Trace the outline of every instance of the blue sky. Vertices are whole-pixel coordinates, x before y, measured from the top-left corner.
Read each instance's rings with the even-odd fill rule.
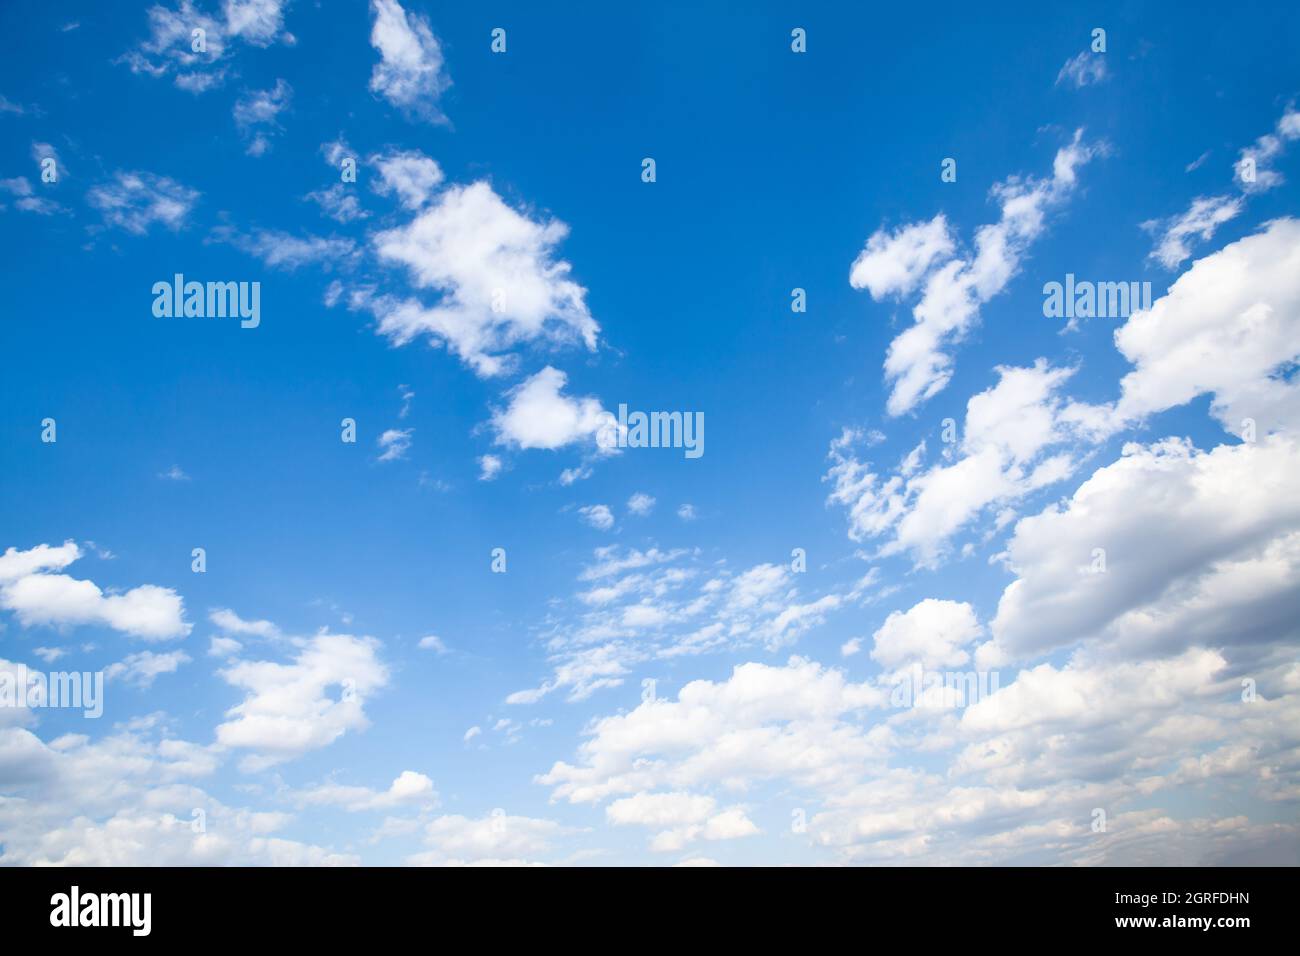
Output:
[[[38,706],[0,711],[0,860],[10,863],[1137,863],[1296,862],[1300,677],[1295,658],[1300,509],[1295,483],[1300,306],[1296,10],[1225,17],[1211,5],[861,9],[834,4],[642,7],[226,1],[176,6],[8,3],[0,13],[0,256],[5,264],[0,469],[0,668],[104,673],[104,716]],[[179,272],[189,280],[260,283],[260,320],[154,316],[152,287]],[[1043,316],[1043,285],[1072,275],[1096,282],[1151,282],[1153,309],[1066,323]],[[706,450],[600,447],[599,424],[620,406],[703,415]],[[1000,691],[960,707],[896,707],[888,698],[912,670],[999,675]]]

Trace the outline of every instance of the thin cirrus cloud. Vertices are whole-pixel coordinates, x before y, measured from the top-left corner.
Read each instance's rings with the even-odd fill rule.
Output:
[[[282,130],[276,118],[291,106],[293,95],[292,87],[283,79],[277,79],[274,85],[268,89],[245,91],[235,102],[232,113],[236,125],[247,141],[246,153],[255,157],[263,156],[271,149],[271,137]]]
[[[141,171],[118,171],[108,182],[92,187],[87,194],[87,200],[101,215],[106,226],[116,227],[138,236],[146,235],[154,224],[158,224],[173,232],[179,231],[186,223],[200,197],[200,192],[183,185],[168,177]]]
[[[283,18],[287,0],[223,0],[221,17],[207,15],[191,0],[182,0],[173,8],[156,3],[148,9],[149,36],[115,61],[126,64],[131,72],[155,78],[171,77],[175,86],[193,94],[201,94],[222,85],[230,74],[230,63],[235,47],[241,42],[256,47],[265,47],[277,41],[290,45],[297,43],[293,35],[283,30]]]
[[[1233,178],[1241,193],[1195,197],[1184,212],[1168,217],[1147,220],[1141,224],[1143,229],[1157,238],[1150,256],[1167,269],[1175,269],[1192,256],[1196,242],[1209,242],[1222,224],[1234,219],[1243,212],[1250,197],[1281,185],[1284,181],[1283,175],[1270,166],[1283,155],[1289,143],[1300,137],[1300,111],[1288,105],[1271,132],[1260,137],[1251,145],[1242,149],[1233,169]],[[1204,156],[1188,167],[1189,171],[1199,166]]]
[[[1057,85],[1066,84],[1079,88],[1103,82],[1109,75],[1104,55],[1089,51],[1083,51],[1068,60],[1061,68],[1056,79]]]

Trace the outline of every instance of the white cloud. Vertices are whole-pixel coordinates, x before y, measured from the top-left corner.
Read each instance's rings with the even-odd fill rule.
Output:
[[[175,672],[183,664],[193,660],[181,650],[164,653],[144,651],[130,655],[122,661],[111,664],[104,671],[107,680],[120,680],[141,688],[149,688],[158,676]]]
[[[429,635],[420,639],[417,646],[421,649],[431,650],[440,655],[450,652],[441,638],[435,635]]]
[[[1206,453],[1173,438],[1147,446],[1129,444],[1120,459],[1098,470],[1066,501],[1018,522],[1007,550],[1007,561],[1018,577],[1004,591],[991,627],[999,652],[1019,660],[1087,639],[1106,639],[1129,647],[1184,646],[1199,639],[1212,646],[1274,637],[1300,610],[1293,583],[1300,571],[1300,487],[1294,479],[1300,458],[1295,442],[1278,437],[1254,444],[1222,445]],[[1104,572],[1093,551],[1104,549]]]
[[[478,458],[480,469],[479,481],[491,481],[498,477],[504,466],[502,459],[498,456],[490,454],[486,454]]]
[[[444,69],[444,59],[439,42],[424,16],[409,13],[395,0],[372,0],[371,8],[374,19],[370,40],[382,59],[373,68],[370,84],[371,91],[382,96],[411,116],[434,122],[446,122],[438,101],[451,82]]]
[[[53,200],[36,195],[31,183],[27,178],[22,176],[0,180],[0,188],[12,195],[18,197],[14,203],[15,207],[23,211],[41,215],[51,215],[67,211],[63,205]]]
[[[607,531],[611,529],[615,522],[614,516],[608,506],[603,504],[597,504],[579,508],[579,512],[585,522],[598,530]]]
[[[941,461],[923,469],[927,443],[921,442],[886,476],[858,458],[854,448],[863,437],[849,428],[830,444],[831,465],[824,479],[834,484],[828,500],[848,508],[850,538],[856,541],[886,537],[878,552],[883,556],[909,552],[918,566],[935,567],[949,550],[951,539],[989,509],[1011,503],[1070,474],[1075,464],[1068,454],[1052,450],[1072,436],[1077,426],[1069,417],[1071,407],[1057,394],[1075,370],[1052,368],[1041,359],[1029,368],[998,367],[999,383],[969,399],[963,431]]]
[[[856,289],[867,289],[874,300],[881,301],[890,296],[903,296],[912,292],[936,262],[950,259],[955,249],[955,243],[945,217],[939,213],[932,221],[914,223],[890,233],[882,228],[872,235],[850,269],[850,285]]]
[[[234,634],[244,636],[254,636],[266,639],[274,639],[282,636],[279,627],[269,620],[260,620],[248,621],[243,619],[233,611],[229,609],[215,609],[209,613],[209,620],[214,624],[225,634]]]
[[[1114,427],[1187,402],[1202,394],[1213,393],[1212,414],[1229,430],[1239,435],[1244,417],[1257,420],[1261,432],[1300,427],[1300,386],[1281,373],[1300,358],[1300,220],[1285,218],[1268,223],[1263,229],[1195,262],[1149,310],[1134,313],[1115,334],[1116,347],[1136,367],[1121,380],[1122,395],[1113,413]]]
[[[146,172],[117,171],[111,182],[93,187],[87,194],[87,201],[100,212],[106,225],[121,228],[135,235],[145,235],[155,222],[174,232],[184,226],[200,195],[197,191],[184,186],[169,178]]]
[[[573,467],[564,469],[561,473],[558,479],[560,485],[567,487],[579,481],[590,477],[593,473],[593,469],[589,465],[583,464]]]
[[[1276,125],[1275,131],[1259,138],[1253,145],[1242,150],[1234,169],[1234,179],[1245,196],[1222,195],[1196,198],[1185,212],[1171,217],[1143,222],[1142,227],[1158,237],[1150,256],[1169,269],[1174,269],[1191,256],[1195,238],[1208,242],[1222,224],[1233,219],[1243,211],[1247,199],[1251,194],[1266,191],[1284,182],[1281,174],[1269,168],[1269,163],[1284,152],[1287,142],[1300,137],[1300,112],[1289,106]],[[1188,172],[1200,165],[1208,153],[1187,167]]]
[[[657,499],[647,494],[638,492],[633,494],[629,499],[627,506],[630,513],[639,516],[644,516],[649,514],[653,509]]]
[[[239,653],[243,649],[243,645],[233,638],[214,636],[210,639],[208,655],[214,657],[229,657]]]
[[[1247,193],[1266,191],[1282,184],[1285,180],[1282,174],[1270,168],[1269,164],[1284,152],[1288,143],[1300,138],[1300,111],[1289,105],[1278,121],[1273,131],[1258,138],[1254,144],[1243,149],[1233,170],[1237,184]],[[1253,163],[1254,177],[1253,181],[1246,177]]]
[[[676,851],[698,838],[710,840],[731,839],[758,834],[759,830],[740,807],[734,807],[718,812],[715,798],[679,792],[643,793],[614,801],[606,807],[606,820],[616,825],[639,825],[662,830],[652,841],[651,848],[657,851]]]
[[[237,661],[219,673],[224,680],[246,692],[245,699],[226,712],[229,719],[216,728],[217,741],[224,747],[252,750],[242,765],[246,770],[257,771],[297,757],[308,751],[325,747],[350,730],[362,730],[369,724],[363,709],[365,695],[386,685],[389,673],[377,656],[379,645],[375,639],[323,632],[309,639],[294,641],[298,652],[290,662]]]
[[[226,20],[226,28],[231,36],[239,37],[256,46],[267,46],[279,36],[283,27],[283,9],[286,0],[224,0],[223,7]]]
[[[378,460],[382,462],[387,461],[404,459],[412,443],[412,436],[414,429],[387,429],[378,437],[377,442],[381,450]]]
[[[919,286],[924,289],[913,311],[915,323],[892,341],[883,367],[891,388],[886,410],[895,417],[912,410],[944,388],[952,375],[952,349],[978,321],[980,307],[1001,292],[1017,273],[1031,243],[1045,230],[1047,211],[1062,203],[1075,186],[1078,168],[1099,153],[1100,147],[1084,143],[1078,130],[1070,144],[1057,151],[1050,180],[1010,178],[995,186],[992,193],[1000,206],[1000,220],[976,229],[973,254],[948,257],[953,247],[944,218],[913,224],[891,234],[879,229],[870,239],[850,272],[853,285],[870,289],[873,298],[909,293]]]
[[[190,0],[182,0],[175,10],[156,4],[148,9],[150,37],[120,58],[119,62],[125,62],[133,73],[158,77],[173,74],[176,85],[191,92],[202,92],[224,82],[225,68],[213,68],[226,52],[224,24],[200,11]],[[201,49],[194,49],[200,45],[195,30],[203,31]]]
[[[327,269],[337,266],[346,267],[358,257],[358,249],[351,238],[322,237],[311,235],[297,236],[281,231],[257,229],[250,233],[242,233],[228,226],[213,228],[210,238],[214,241],[227,242],[246,253],[260,259],[268,266],[292,271],[304,265],[315,264]]]
[[[290,106],[293,93],[292,87],[282,79],[277,79],[273,88],[259,91],[245,91],[236,102],[233,109],[233,117],[242,134],[252,137],[246,152],[255,156],[263,155],[269,148],[268,135],[280,130],[276,117]]]
[[[1104,55],[1085,50],[1065,62],[1058,74],[1056,84],[1068,83],[1078,88],[1099,83],[1109,77]]]
[[[356,857],[271,836],[290,822],[290,814],[227,806],[194,783],[213,774],[220,764],[214,750],[170,735],[156,715],[113,728],[94,742],[87,735],[65,734],[45,744],[25,728],[0,729],[0,769],[5,781],[6,800],[0,802],[0,831],[6,833],[0,859],[5,865],[119,866],[238,865],[333,865],[359,862]],[[200,830],[192,826],[194,808],[203,809],[207,826]]]
[[[13,612],[24,626],[106,626],[129,635],[151,641],[179,638],[188,635],[192,626],[184,621],[184,601],[174,590],[153,585],[142,585],[120,593],[105,593],[93,582],[54,572],[81,558],[82,551],[73,541],[58,547],[42,545],[25,552],[10,547],[0,558],[0,607]]]
[[[0,585],[32,574],[50,570],[61,570],[82,557],[82,552],[75,542],[70,540],[59,546],[42,544],[25,551],[20,551],[14,547],[8,548],[0,557]]]
[[[684,521],[694,521],[698,516],[695,507],[689,503],[683,503],[677,510],[677,516]]]
[[[557,220],[535,221],[506,205],[485,181],[466,186],[450,186],[408,224],[378,233],[372,240],[379,260],[404,266],[414,286],[438,293],[438,302],[430,307],[415,299],[376,298],[368,303],[379,320],[379,330],[400,346],[423,334],[443,344],[484,377],[506,372],[512,356],[497,354],[537,340],[554,345],[579,342],[594,351],[599,327],[587,309],[584,289],[570,278],[570,264],[555,258],[555,249],[569,229]]]
[[[367,218],[371,214],[362,208],[353,188],[341,182],[334,184],[327,189],[312,191],[304,197],[318,204],[323,214],[341,223],[346,223]]]
[[[253,46],[264,47],[278,40],[290,45],[295,41],[291,34],[283,32],[283,12],[286,0],[223,0],[223,20],[206,15],[190,0],[181,0],[174,10],[157,3],[148,9],[150,36],[117,60],[128,65],[132,72],[159,78],[171,74],[177,87],[193,93],[201,93],[221,85],[226,78],[233,41],[240,40]],[[194,30],[202,30],[202,45],[195,35]]]
[[[1240,197],[1216,196],[1196,198],[1184,213],[1164,220],[1152,220],[1142,223],[1143,228],[1159,236],[1157,243],[1149,255],[1167,268],[1173,269],[1191,255],[1190,240],[1195,236],[1206,242],[1211,239],[1219,226],[1239,215],[1245,205]]]
[[[772,650],[795,643],[803,634],[822,624],[829,615],[865,598],[877,579],[874,571],[849,584],[835,586],[814,597],[804,598],[795,583],[798,577],[785,565],[763,563],[738,572],[722,567],[700,568],[700,554],[682,549],[674,551],[622,549],[610,545],[593,550],[597,562],[580,572],[581,589],[573,596],[572,617],[560,616],[566,605],[556,601],[546,646],[553,673],[537,687],[510,693],[505,702],[514,705],[531,704],[558,690],[568,690],[568,700],[578,702],[601,690],[619,687],[633,668],[654,662],[760,645]]]
[[[862,762],[879,753],[879,746],[844,718],[866,708],[884,706],[885,694],[871,685],[849,683],[841,672],[793,657],[783,668],[750,662],[736,667],[725,682],[693,681],[681,688],[676,701],[661,699],[642,701],[632,712],[596,719],[589,730],[589,738],[579,749],[580,764],[557,763],[537,781],[553,788],[552,797],[575,803],[597,802],[621,794],[635,794],[661,788],[694,790],[720,779],[730,780],[733,790],[750,781],[783,777],[810,782],[859,773]]]
[[[302,805],[316,805],[339,806],[351,812],[387,810],[403,806],[433,807],[439,800],[432,779],[423,774],[406,770],[397,777],[386,791],[377,791],[361,786],[349,786],[331,783],[300,791],[294,794],[295,801]]]
[[[567,382],[566,374],[550,365],[507,392],[509,403],[505,409],[494,411],[491,420],[498,444],[525,449],[557,449],[570,444],[589,441],[595,446],[595,436],[609,416],[595,397],[572,398],[561,394]]]
[[[970,661],[968,646],[982,634],[982,629],[969,603],[926,598],[904,612],[893,611],[873,636],[874,645],[870,656],[885,667],[895,671],[918,663],[926,670],[960,667]]]
[[[417,150],[410,150],[372,156],[370,161],[378,167],[380,177],[371,187],[381,195],[395,194],[406,209],[415,210],[427,203],[444,179],[444,174],[437,162]]]
[[[483,863],[520,860],[546,853],[566,830],[560,824],[549,820],[510,815],[499,810],[480,818],[470,818],[460,815],[441,816],[431,821],[425,829],[425,843],[433,849],[430,853],[416,855],[407,861],[420,864],[452,864],[464,861]]]

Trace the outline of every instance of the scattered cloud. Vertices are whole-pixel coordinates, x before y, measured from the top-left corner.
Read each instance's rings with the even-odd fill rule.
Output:
[[[438,102],[452,83],[446,72],[441,46],[424,16],[407,12],[396,0],[371,0],[371,11],[374,18],[370,41],[380,55],[380,62],[374,65],[370,82],[370,90],[401,109],[410,117],[436,123],[447,122]]]
[[[182,228],[200,197],[197,191],[184,186],[167,177],[145,172],[118,171],[109,182],[93,187],[87,194],[87,201],[99,211],[106,225],[119,228],[138,236],[145,235],[155,223],[175,233]]]

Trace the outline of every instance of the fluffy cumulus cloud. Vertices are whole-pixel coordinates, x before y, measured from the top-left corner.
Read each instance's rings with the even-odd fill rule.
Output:
[[[1177,438],[1146,445],[1129,444],[1120,460],[1097,470],[1067,501],[1017,522],[1005,558],[1018,577],[1002,595],[991,631],[1006,656],[1021,658],[1090,638],[1146,647],[1185,641],[1197,635],[1229,635],[1233,644],[1274,638],[1300,607],[1294,586],[1300,558],[1300,494],[1293,476],[1300,459],[1294,440],[1278,437],[1255,443],[1219,446],[1206,453]]]
[[[389,670],[379,657],[379,643],[372,638],[322,632],[310,639],[296,639],[293,656],[289,661],[235,660],[219,673],[226,682],[246,693],[244,699],[229,709],[226,721],[216,727],[216,740],[222,747],[248,751],[241,765],[249,771],[261,770],[330,744],[348,731],[360,731],[369,725],[364,710],[366,695],[387,685]]]
[[[896,669],[916,663],[927,669],[958,667],[970,661],[968,645],[980,635],[982,630],[971,606],[967,603],[927,598],[905,612],[893,611],[873,637],[872,658],[888,669]]]
[[[678,851],[696,839],[723,840],[755,835],[761,832],[740,806],[719,810],[713,797],[680,792],[659,793],[640,793],[611,802],[605,809],[606,819],[615,826],[636,825],[652,828],[659,831],[649,844],[654,851]]]
[[[1220,651],[1192,646],[1168,656],[1106,661],[1081,653],[1063,665],[1041,664],[1018,673],[1011,682],[958,712],[895,708],[882,687],[795,657],[782,667],[753,663],[738,666],[726,681],[691,681],[673,699],[645,699],[636,709],[594,720],[574,762],[559,761],[537,779],[560,801],[603,806],[612,825],[641,825],[658,831],[651,848],[672,851],[706,836],[724,797],[767,795],[768,819],[785,828],[793,816],[799,838],[847,862],[964,863],[1123,863],[1138,859],[1212,863],[1246,855],[1258,862],[1288,860],[1300,845],[1300,827],[1255,823],[1238,818],[1218,823],[1219,839],[1203,839],[1212,819],[1150,809],[1151,797],[1175,788],[1206,785],[1251,789],[1266,799],[1295,799],[1295,728],[1278,724],[1298,712],[1300,675],[1293,660],[1277,662],[1267,673],[1277,696],[1245,703]],[[717,835],[742,836],[762,827],[743,806]],[[1109,813],[1107,833],[1097,835],[1090,827],[1099,806]],[[1166,833],[1175,846],[1156,847],[1143,837],[1154,830]]]
[[[1195,262],[1149,310],[1137,312],[1114,334],[1117,348],[1136,367],[1124,377],[1113,421],[1122,423],[1181,405],[1203,394],[1213,394],[1212,413],[1231,432],[1241,435],[1245,418],[1254,421],[1260,433],[1300,427],[1300,387],[1289,371],[1300,357],[1300,220],[1285,218],[1268,223],[1263,229]]]
[[[406,209],[417,209],[428,201],[445,177],[438,163],[417,150],[408,150],[372,156],[371,161],[379,173],[379,178],[373,184],[374,190],[381,195],[394,194]]]
[[[184,620],[184,599],[172,589],[153,585],[141,585],[122,592],[106,592],[93,582],[61,573],[65,568],[83,557],[83,551],[75,542],[67,541],[61,546],[39,545],[24,552],[10,546],[0,558],[0,607],[11,612],[24,627],[51,627],[64,629],[81,626],[107,627],[127,635],[149,641],[162,641],[186,637],[193,626]]]
[[[926,467],[927,441],[920,442],[891,470],[879,469],[858,457],[867,437],[849,428],[830,444],[831,465],[824,479],[833,484],[829,501],[847,508],[850,537],[855,540],[884,539],[878,550],[881,557],[908,552],[918,565],[933,567],[949,552],[952,538],[982,515],[994,512],[1005,522],[1006,509],[1031,493],[1069,476],[1075,464],[1067,445],[1079,426],[1076,406],[1059,394],[1075,370],[1051,367],[1042,359],[1030,367],[997,369],[999,383],[971,398],[959,433],[956,421],[946,424],[939,434],[942,451],[934,463]]]
[[[495,412],[491,420],[496,442],[509,447],[525,449],[557,449],[576,443],[591,443],[594,448],[597,434],[609,419],[599,400],[591,396],[573,397],[563,394],[568,378],[561,370],[548,366],[509,391],[507,406]]]
[[[1017,277],[1103,147],[1074,133],[1056,153],[1050,171],[1008,177],[991,188],[991,215],[969,224],[952,210],[879,225],[849,265],[849,285],[903,320],[884,356],[883,426],[847,427],[831,441],[823,483],[829,522],[846,525],[850,543],[788,542],[739,556],[700,528],[725,528],[731,501],[706,487],[673,495],[658,472],[617,473],[620,462],[598,439],[612,419],[594,390],[566,374],[552,354],[597,352],[601,330],[562,250],[569,227],[482,181],[451,182],[432,155],[381,137],[365,148],[364,184],[338,182],[339,163],[359,155],[340,138],[321,147],[332,175],[305,198],[354,238],[236,225],[223,217],[207,235],[279,270],[333,269],[325,300],[365,314],[394,347],[427,340],[491,383],[475,467],[455,489],[491,501],[523,488],[543,501],[538,519],[599,547],[577,556],[558,593],[540,593],[536,618],[493,621],[481,640],[434,604],[384,637],[282,628],[244,598],[214,592],[192,624],[179,591],[108,563],[114,555],[88,542],[25,543],[0,553],[0,695],[38,663],[106,677],[106,721],[51,716],[41,695],[0,709],[0,865],[349,865],[366,858],[434,866],[558,865],[612,856],[689,866],[734,862],[1157,865],[1294,862],[1300,858],[1300,626],[1300,219],[1247,220],[1260,195],[1283,184],[1283,156],[1300,136],[1300,114],[1292,107],[1235,158],[1232,185],[1144,213],[1156,264],[1179,272],[1155,302],[1117,322],[1113,338],[1037,360],[990,335],[977,381],[951,414],[908,429],[905,419],[951,384],[958,348]],[[241,88],[248,48],[291,43],[284,0],[177,0],[149,8],[146,37],[120,59],[133,72],[197,94],[224,84],[248,153],[262,155],[287,123],[294,93],[272,64]],[[415,5],[372,0],[359,96],[414,120],[442,124],[449,79],[441,41]],[[436,770],[398,754],[358,772],[355,754],[399,741],[409,707],[386,699],[397,683],[426,703],[427,678],[461,680],[508,631],[523,675],[474,709],[427,723],[458,758]],[[109,167],[85,188],[92,234],[178,232],[191,221],[200,193],[164,176]],[[364,457],[374,477],[416,485],[413,388],[400,386]],[[509,811],[445,776],[513,752]],[[30,218],[70,212],[29,175],[0,180],[5,202]],[[187,477],[167,451],[138,473],[170,496],[211,484],[210,462]],[[1056,84],[1077,89],[1107,80],[1107,57],[1083,52],[1062,66]],[[523,451],[562,451],[567,467],[554,481],[525,472]],[[972,680],[959,702],[909,683],[920,673]],[[351,615],[321,597],[310,612],[351,624]],[[40,112],[0,98],[8,123]],[[64,162],[50,143],[34,142],[31,159]],[[183,689],[184,714],[155,709]],[[257,603],[310,600],[273,589]],[[1242,237],[1202,252],[1227,227]]]
[[[437,294],[433,305],[414,298],[378,297],[369,304],[379,320],[379,330],[398,345],[424,335],[444,345],[483,376],[500,374],[510,367],[509,357],[498,354],[521,344],[538,341],[554,344],[577,342],[594,351],[599,328],[585,304],[585,290],[570,278],[571,265],[554,254],[569,228],[557,220],[537,221],[508,206],[486,182],[447,187],[409,223],[377,234],[373,240],[375,253],[382,262],[404,267],[413,286]]]
[[[905,226],[891,233],[882,229],[873,234],[850,268],[850,285],[856,289],[867,289],[877,302],[889,296],[903,296],[912,292],[936,262],[950,258],[955,251],[956,245],[946,218],[940,213],[934,219]]]
[[[598,530],[607,531],[613,528],[615,521],[613,514],[609,507],[603,504],[597,504],[579,508],[579,513],[585,523]]]
[[[277,836],[293,819],[289,813],[227,806],[199,786],[219,768],[219,757],[212,749],[169,734],[162,720],[140,719],[91,741],[86,735],[66,734],[45,743],[25,727],[0,730],[0,816],[0,831],[5,833],[0,862],[13,865],[119,866],[200,865],[346,865],[360,862],[355,856]]]
[[[904,415],[942,390],[952,377],[952,350],[979,320],[981,306],[1003,291],[1019,270],[1032,242],[1045,231],[1048,213],[1073,193],[1079,168],[1099,153],[1100,147],[1083,141],[1081,131],[1055,155],[1051,177],[1044,179],[1012,177],[996,185],[991,192],[1001,211],[997,221],[977,228],[972,251],[957,252],[957,243],[944,216],[891,231],[882,228],[872,235],[851,268],[850,281],[855,288],[865,288],[875,300],[910,297],[919,289],[921,297],[912,310],[914,323],[890,343],[884,368],[892,389],[886,407],[891,416]]]
[[[1295,434],[1300,424],[1300,388],[1291,372],[1300,356],[1300,219],[1285,217],[1265,224],[1260,230],[1194,262],[1149,309],[1134,312],[1115,333],[1116,349],[1135,366],[1120,380],[1118,400],[1107,404],[1071,403],[1061,417],[1084,434],[1094,438],[1105,438],[1204,395],[1211,396],[1210,411],[1228,433],[1248,439],[1275,433]]]
[[[647,699],[629,713],[600,718],[589,729],[589,739],[580,746],[578,763],[558,762],[537,780],[552,789],[553,797],[575,803],[595,803],[618,797],[686,789],[696,792],[725,780],[738,789],[748,782],[787,776],[803,782],[825,781],[854,772],[854,766],[882,754],[853,717],[865,709],[884,706],[885,693],[868,683],[852,683],[842,672],[794,657],[784,667],[752,663],[737,666],[727,681],[693,681],[682,688],[676,699]],[[668,800],[649,798],[610,806],[612,817],[654,817],[676,807],[676,823],[691,804],[684,794]],[[703,815],[713,811],[711,801]]]
[[[370,40],[380,57],[371,74],[370,89],[413,117],[435,122],[446,122],[439,104],[440,96],[452,84],[444,68],[444,60],[440,44],[425,17],[406,11],[397,0],[370,0],[373,23]]]
[[[499,808],[484,816],[473,818],[457,815],[439,816],[424,826],[423,838],[429,849],[407,858],[410,864],[450,866],[465,865],[489,866],[500,865],[526,865],[536,858],[549,852],[558,840],[566,835],[567,829],[554,821],[508,814]]]

